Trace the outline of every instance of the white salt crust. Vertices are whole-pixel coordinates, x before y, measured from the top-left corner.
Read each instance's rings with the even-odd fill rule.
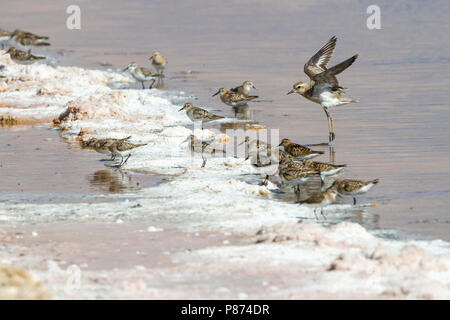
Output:
[[[429,298],[450,299],[450,252],[448,243],[441,241],[388,240],[379,238],[356,223],[342,222],[327,228],[315,222],[312,208],[275,200],[273,191],[279,188],[270,182],[267,187],[258,185],[259,176],[248,160],[241,158],[209,158],[205,168],[201,168],[202,157],[192,158],[186,143],[181,144],[192,131],[190,122],[185,113],[177,111],[189,97],[184,92],[162,92],[156,89],[148,90],[116,89],[131,81],[126,75],[120,73],[89,70],[73,67],[53,67],[45,64],[17,65],[0,51],[0,63],[6,66],[2,73],[7,79],[2,86],[0,116],[17,118],[52,119],[65,112],[64,121],[59,124],[63,136],[70,142],[78,142],[80,130],[85,133],[80,139],[86,140],[92,137],[123,137],[131,135],[132,142],[149,144],[133,151],[125,169],[170,175],[169,181],[143,190],[137,195],[130,194],[127,201],[98,203],[56,204],[16,204],[0,203],[0,223],[4,225],[67,221],[123,221],[148,218],[153,215],[160,215],[184,231],[205,230],[248,234],[249,244],[237,246],[226,245],[173,254],[171,258],[184,263],[184,268],[163,276],[157,272],[147,272],[138,268],[131,270],[107,270],[103,272],[85,271],[84,275],[107,278],[103,285],[86,284],[75,296],[81,298],[121,298],[134,297],[157,298],[256,298],[360,297]],[[49,263],[48,272],[36,271],[46,283],[52,283],[56,297],[65,298],[75,297],[63,290],[64,281],[59,281],[57,263]],[[224,135],[206,129],[194,131],[194,135],[214,138],[218,144],[227,139]],[[331,205],[324,210],[330,219],[351,208],[351,205]],[[239,276],[245,269],[261,282],[241,283]],[[261,284],[268,288],[261,293]],[[152,229],[148,232],[163,231],[158,229]],[[121,279],[118,284],[113,279]],[[180,281],[191,285],[181,285]]]

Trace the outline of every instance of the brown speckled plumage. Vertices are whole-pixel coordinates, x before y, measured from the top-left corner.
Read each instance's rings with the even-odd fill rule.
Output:
[[[316,151],[309,148],[305,146],[299,144],[293,143],[288,139],[287,140],[286,138],[281,141],[280,145],[284,146],[284,151],[294,157],[304,158],[308,158],[309,159],[324,153],[323,151]]]
[[[32,54],[13,47],[11,47],[7,52],[13,60],[18,61],[32,61],[46,59],[45,57],[37,56],[32,55]]]
[[[300,202],[300,203],[305,204],[318,205],[322,206],[327,205],[333,203],[336,199],[338,193],[334,188],[330,188],[325,191],[321,193],[318,193],[313,195],[309,198],[305,200]]]
[[[230,106],[239,106],[247,104],[250,101],[254,99],[258,98],[258,96],[248,96],[248,95],[236,92],[230,91],[224,88],[220,88],[218,92],[216,92],[213,96],[220,94],[220,98],[222,102]]]
[[[196,107],[191,103],[185,103],[184,106],[178,111],[186,110],[187,117],[188,116],[191,120],[192,121],[198,121],[207,122],[215,120],[221,119],[224,117],[213,114],[206,110],[198,107]]]
[[[355,196],[363,194],[369,191],[373,186],[379,182],[379,180],[375,179],[367,181],[357,180],[345,179],[340,180],[336,180],[333,185],[335,186],[337,190],[341,195],[352,196],[353,198],[354,204],[356,204],[356,200]]]

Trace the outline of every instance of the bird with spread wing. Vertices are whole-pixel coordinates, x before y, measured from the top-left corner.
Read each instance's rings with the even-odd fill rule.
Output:
[[[292,90],[287,94],[295,93],[299,94],[309,100],[321,105],[327,117],[329,133],[329,142],[333,141],[335,138],[333,127],[333,120],[329,112],[329,108],[358,101],[344,96],[344,88],[340,86],[336,77],[339,74],[349,67],[355,61],[358,56],[357,54],[346,60],[328,69],[327,65],[332,55],[336,45],[337,38],[334,35],[315,55],[314,54],[304,66],[304,71],[310,79],[309,84],[301,81],[294,84]]]

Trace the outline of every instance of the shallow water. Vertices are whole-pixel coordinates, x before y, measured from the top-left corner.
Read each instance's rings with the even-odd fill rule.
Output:
[[[69,144],[60,137],[57,130],[43,126],[33,128],[13,126],[0,128],[0,176],[0,201],[6,202],[35,203],[72,203],[84,201],[90,202],[124,200],[130,194],[139,195],[139,191],[143,188],[155,185],[163,179],[160,175],[141,174],[105,167],[102,162],[103,155],[87,150],[83,150],[76,144]]]
[[[381,205],[372,211],[373,216],[368,223],[374,227],[401,229],[422,236],[450,240],[448,208],[450,204],[449,132],[448,89],[450,82],[448,75],[450,58],[449,21],[450,5],[448,1],[433,1],[425,6],[419,1],[377,1],[381,8],[382,30],[369,30],[366,26],[368,1],[323,1],[319,3],[280,1],[228,1],[219,5],[206,1],[177,2],[173,1],[101,1],[81,3],[83,29],[71,31],[65,27],[66,7],[72,2],[43,0],[38,3],[27,1],[27,6],[12,0],[4,0],[0,16],[3,28],[12,29],[17,27],[49,35],[53,46],[47,51],[56,57],[61,65],[76,65],[93,68],[121,68],[132,61],[147,65],[149,53],[157,49],[168,57],[169,65],[164,85],[167,90],[181,90],[197,95],[196,104],[220,111],[222,115],[233,116],[232,109],[211,96],[218,88],[235,86],[245,80],[253,80],[261,101],[250,105],[253,120],[281,130],[279,135],[303,144],[324,142],[327,138],[326,119],[320,107],[299,96],[286,95],[295,81],[307,79],[302,70],[304,62],[333,35],[337,35],[338,43],[330,66],[356,53],[361,54],[355,64],[338,77],[342,84],[349,89],[347,94],[361,102],[332,110],[337,138],[333,145],[335,163],[347,163],[345,177],[365,179],[379,178],[381,182],[367,195],[360,197],[360,202],[375,202]],[[88,194],[105,193],[108,186],[98,187],[103,175],[93,173],[105,169],[94,153],[85,164],[75,168],[74,174],[82,176],[67,191],[73,193],[85,186]],[[321,147],[328,153],[316,160],[329,161],[330,149]],[[18,192],[2,185],[2,194]],[[85,154],[76,148],[75,154]],[[38,135],[34,128],[30,134]]]

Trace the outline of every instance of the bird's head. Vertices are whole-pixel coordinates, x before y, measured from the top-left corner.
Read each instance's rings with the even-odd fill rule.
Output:
[[[256,89],[256,88],[252,82],[250,81],[245,81],[243,84],[244,87],[249,90],[249,89],[254,88],[252,89]]]
[[[180,109],[178,110],[180,111],[184,110],[188,111],[193,108],[194,108],[193,104],[191,103],[185,103],[183,107]]]
[[[92,138],[88,140],[85,144],[85,145],[89,147],[93,147],[96,143],[99,140],[95,138]]]
[[[122,70],[125,71],[130,70],[130,71],[134,70],[137,66],[138,65],[134,62],[130,62],[132,63],[129,63],[127,67]]]
[[[291,145],[291,141],[289,139],[285,138],[283,139],[282,139],[279,145],[280,146],[287,147],[290,143]]]
[[[289,92],[286,94],[296,93],[301,95],[305,94],[305,92],[309,89],[309,85],[308,84],[301,81],[299,81],[293,85],[293,89]]]
[[[155,51],[151,54],[153,55],[148,59],[151,60],[159,60],[161,57],[162,59],[162,57],[159,51]]]
[[[227,90],[224,88],[220,88],[213,96],[213,97],[219,94],[222,96],[223,95],[227,93]]]

